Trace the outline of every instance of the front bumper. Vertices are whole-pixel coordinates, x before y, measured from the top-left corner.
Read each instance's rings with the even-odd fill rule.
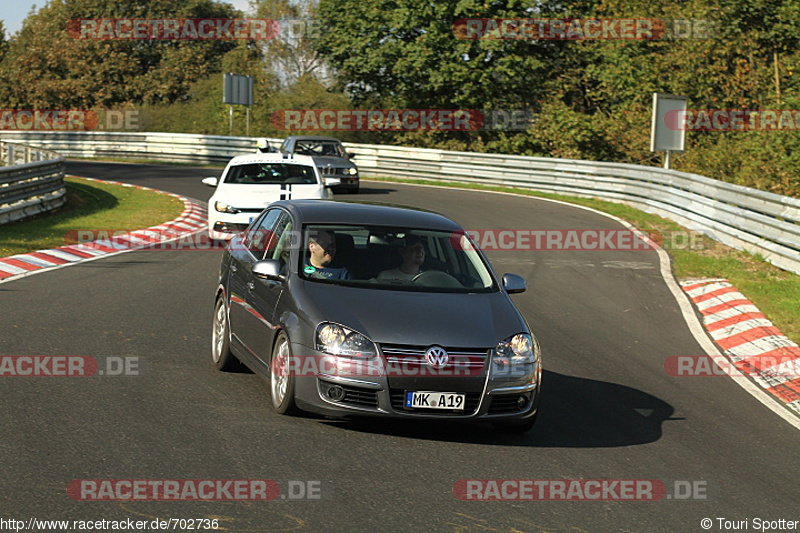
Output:
[[[386,359],[381,356],[371,364],[364,364],[354,367],[341,362],[351,360],[320,353],[292,342],[292,354],[311,354],[316,362],[313,366],[315,375],[300,373],[295,378],[295,401],[301,409],[324,415],[338,417],[369,416],[414,419],[477,420],[526,420],[536,415],[541,372],[537,365],[531,365],[509,372],[498,372],[489,358],[479,375],[473,372],[466,374],[440,372],[436,375],[399,375],[386,367]],[[423,391],[465,393],[465,407],[464,411],[404,408],[405,391]]]

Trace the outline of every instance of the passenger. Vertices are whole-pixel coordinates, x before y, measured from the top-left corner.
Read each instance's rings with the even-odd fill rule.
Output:
[[[308,254],[303,271],[309,277],[338,280],[344,280],[351,279],[351,275],[346,267],[336,268],[331,268],[328,266],[334,258],[336,251],[336,241],[334,232],[325,230],[317,231],[315,237],[308,236]]]
[[[377,278],[380,281],[398,281],[411,282],[418,275],[422,272],[421,267],[425,260],[426,254],[424,237],[412,234],[405,237],[403,246],[397,250],[402,261],[399,267],[393,269],[381,271]]]

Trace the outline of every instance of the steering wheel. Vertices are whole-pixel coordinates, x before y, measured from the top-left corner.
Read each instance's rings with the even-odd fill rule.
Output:
[[[435,287],[456,288],[463,288],[463,285],[453,276],[445,272],[437,270],[430,270],[417,274],[412,280],[412,282],[425,286]]]

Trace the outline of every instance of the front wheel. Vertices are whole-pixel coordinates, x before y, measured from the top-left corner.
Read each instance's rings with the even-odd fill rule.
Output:
[[[235,369],[239,363],[235,356],[230,349],[230,334],[227,309],[224,296],[220,296],[217,301],[215,308],[212,329],[212,361],[217,369],[223,371],[229,371]]]
[[[270,381],[271,403],[274,410],[280,414],[291,415],[299,412],[294,400],[295,388],[295,377],[290,369],[291,351],[288,337],[284,332],[280,332],[274,346],[270,363]]]

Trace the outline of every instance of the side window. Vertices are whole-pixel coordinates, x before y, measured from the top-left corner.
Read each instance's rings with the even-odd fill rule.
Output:
[[[278,208],[269,210],[254,224],[249,229],[244,239],[244,245],[255,257],[257,261],[263,259],[266,251],[274,246],[274,231],[277,223],[283,212]]]
[[[280,272],[286,273],[290,257],[291,248],[294,244],[292,228],[293,224],[289,215],[284,215],[277,225],[274,234],[276,242],[273,250],[267,254],[267,257],[280,261]]]

